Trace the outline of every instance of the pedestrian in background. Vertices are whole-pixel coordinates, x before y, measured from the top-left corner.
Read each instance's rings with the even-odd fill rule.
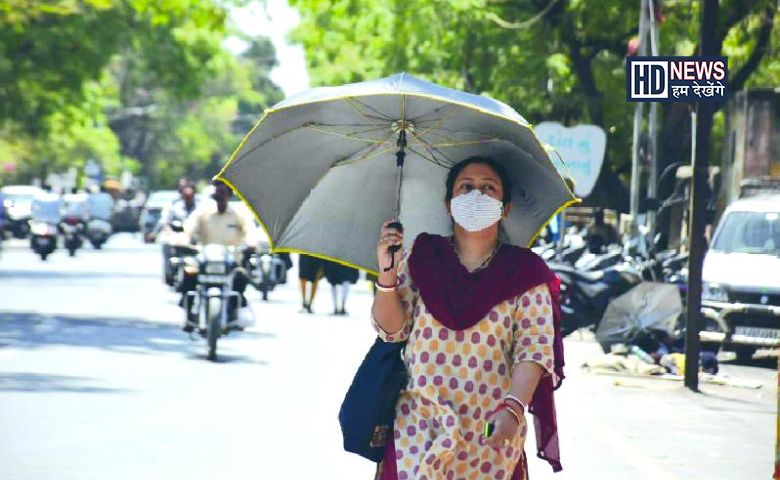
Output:
[[[328,261],[325,266],[325,277],[331,286],[334,308],[333,315],[347,315],[346,308],[346,303],[349,291],[351,285],[356,283],[359,277],[359,270],[334,262]]]
[[[562,346],[556,314],[559,283],[542,259],[529,250],[501,243],[499,233],[501,222],[511,210],[511,183],[504,169],[494,159],[473,156],[452,167],[446,182],[446,206],[454,221],[452,238],[420,233],[410,251],[389,253],[389,246],[402,245],[403,233],[383,225],[377,249],[379,275],[372,313],[378,336],[388,342],[406,342],[404,361],[411,377],[397,404],[393,438],[389,442],[377,477],[381,479],[523,479],[528,477],[524,446],[527,429],[525,414],[530,403],[537,420],[538,455],[560,469],[552,391],[559,386],[563,376]]]
[[[300,254],[299,259],[299,273],[300,287],[302,299],[302,312],[313,313],[312,306],[317,291],[318,283],[325,274],[325,267],[326,261],[306,254]],[[310,284],[309,295],[307,298],[307,284]]]

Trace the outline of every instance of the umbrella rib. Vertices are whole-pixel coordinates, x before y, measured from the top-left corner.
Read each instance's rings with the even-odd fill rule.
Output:
[[[371,150],[362,156],[358,158],[348,157],[335,163],[333,167],[349,165],[356,163],[367,160],[374,157],[393,151],[396,147],[394,146],[377,151]]]
[[[385,144],[387,139],[379,140],[375,140],[357,137],[350,134],[346,134],[332,131],[312,125],[308,125],[307,128],[318,132],[325,133],[343,138],[364,142],[372,144]]]
[[[457,142],[448,142],[446,143],[428,144],[432,147],[452,147],[472,145],[487,143],[497,140],[499,140],[495,138],[485,139],[467,141]]]
[[[481,135],[475,132],[474,132],[444,128],[439,128],[436,130],[443,132],[448,132],[453,133],[462,134]],[[494,137],[490,137],[491,139]]]
[[[450,165],[444,163],[433,155],[427,156],[413,147],[409,146],[407,148],[412,152],[417,155],[426,160],[434,164],[443,168],[450,168]]]
[[[420,137],[414,133],[415,140],[423,146],[427,150],[428,150],[432,157],[437,160],[433,152],[435,151],[437,153],[441,156],[448,162],[450,166],[456,163],[451,159],[435,145],[429,143],[424,140]]]
[[[262,147],[268,143],[288,134],[300,129],[308,127],[305,124],[296,126],[270,137],[254,146],[246,151],[242,151],[240,156],[235,159],[232,163],[236,164],[246,157],[250,154]]]
[[[385,125],[378,126],[378,124],[374,123],[367,124],[363,123],[359,123],[335,124],[328,123],[310,122],[309,125],[327,126],[334,127],[372,127],[376,126],[378,130],[379,129],[384,128],[389,128]]]
[[[441,117],[436,117],[428,119],[422,118],[433,114],[437,114],[447,109],[456,107],[451,104],[446,104],[439,107],[433,109],[426,113],[422,114],[410,120],[417,124],[427,122],[433,122],[438,121]]]
[[[376,151],[382,144],[387,144],[383,142],[384,143],[374,143],[376,144],[366,146],[350,155],[350,156],[336,162],[335,162],[333,166],[341,166],[359,162],[387,152],[394,148],[392,145],[384,150]],[[359,152],[367,147],[368,149],[360,158],[354,158]],[[383,138],[384,141],[388,140],[393,134],[393,132],[388,132]]]
[[[437,149],[431,147],[428,143],[423,140],[417,135],[413,133],[413,138],[427,151],[431,158],[429,158],[422,154],[414,150],[413,151],[422,157],[440,166],[445,167],[449,167],[455,164],[447,155]],[[438,158],[434,152],[434,150],[442,156],[446,162]]]
[[[386,125],[375,126],[375,124],[370,125],[343,125],[331,124],[313,123],[309,123],[308,126],[313,127],[318,127],[321,131],[325,131],[339,135],[343,135],[354,136],[360,134],[365,134],[385,130],[389,130],[389,127]],[[345,127],[350,126],[352,127],[359,126],[367,127],[372,126],[375,128],[370,128],[365,130],[348,132],[339,132],[331,130],[327,130],[322,127]]]
[[[460,111],[453,108],[450,112],[439,118],[435,119],[435,123],[431,126],[420,132],[420,135],[424,135],[435,129],[439,128],[444,122],[448,120],[457,113]]]
[[[393,119],[385,115],[371,106],[364,103],[354,98],[350,97],[345,97],[344,100],[355,110],[368,121],[370,122],[370,117],[363,111],[354,104],[359,104],[367,109],[372,111],[379,116],[378,120],[382,120],[392,122]],[[377,123],[371,122],[375,125]]]
[[[371,143],[385,143],[389,136],[384,137],[382,141],[378,142],[342,134],[315,127],[315,124],[309,123],[296,126],[270,137],[259,143],[251,148],[241,152],[240,156],[236,157],[233,163],[237,164],[250,154],[259,149],[270,142],[288,134],[304,128],[308,128],[316,130],[349,139]],[[382,126],[373,123],[371,124],[362,126],[368,126],[377,125],[377,131],[387,127],[383,125]],[[359,133],[367,133],[371,131],[370,129],[369,131]]]

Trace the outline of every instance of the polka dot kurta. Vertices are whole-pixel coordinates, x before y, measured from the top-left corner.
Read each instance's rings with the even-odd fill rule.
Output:
[[[480,438],[484,425],[510,392],[512,367],[519,362],[528,361],[540,364],[548,375],[553,373],[553,318],[550,293],[545,283],[497,305],[481,320],[469,329],[458,331],[449,329],[435,319],[427,309],[407,270],[408,252],[399,265],[399,292],[405,312],[404,326],[397,332],[387,333],[373,322],[381,339],[390,342],[408,341],[404,355],[410,379],[398,402],[394,431],[396,460],[399,480],[510,479],[521,458],[526,425],[522,425],[509,447],[494,449]]]

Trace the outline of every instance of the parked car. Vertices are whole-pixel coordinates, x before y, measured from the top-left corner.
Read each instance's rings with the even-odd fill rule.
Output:
[[[175,190],[159,190],[151,193],[148,198],[142,209],[139,222],[143,238],[146,239],[149,235],[156,227],[159,221],[163,209],[174,201],[179,198],[179,192]]]
[[[22,239],[28,237],[30,230],[29,220],[30,221],[33,198],[44,191],[38,187],[25,185],[4,186],[0,190],[3,199],[4,215],[3,227],[4,231],[16,238]]]
[[[770,194],[737,200],[726,209],[715,231],[711,246],[704,260],[702,300],[702,311],[707,319],[706,331],[701,332],[701,341],[718,343],[733,349],[741,360],[749,360],[758,348],[775,349],[780,347],[780,194]]]

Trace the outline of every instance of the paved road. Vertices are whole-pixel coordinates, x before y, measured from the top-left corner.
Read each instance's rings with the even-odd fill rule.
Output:
[[[70,259],[60,250],[44,264],[19,242],[5,242],[0,261],[0,480],[122,479],[367,479],[372,477],[372,464],[342,451],[336,413],[354,371],[374,337],[366,316],[372,297],[362,282],[351,293],[348,317],[332,317],[329,287],[325,282],[314,306],[315,315],[298,314],[297,275],[292,271],[290,284],[271,293],[270,302],[261,302],[254,291],[250,295],[260,322],[253,328],[220,342],[221,361],[215,364],[204,361],[202,342],[191,342],[179,329],[180,314],[175,297],[160,281],[158,249],[128,235],[114,236],[102,252],[86,249]],[[591,375],[577,369],[583,359],[599,350],[592,340],[567,338],[569,377],[558,398],[565,471],[553,476],[542,461],[531,460],[532,479],[767,478],[773,463],[776,377],[772,369],[726,366],[730,374],[763,382],[759,390],[707,387],[705,395],[689,394],[676,383]]]

